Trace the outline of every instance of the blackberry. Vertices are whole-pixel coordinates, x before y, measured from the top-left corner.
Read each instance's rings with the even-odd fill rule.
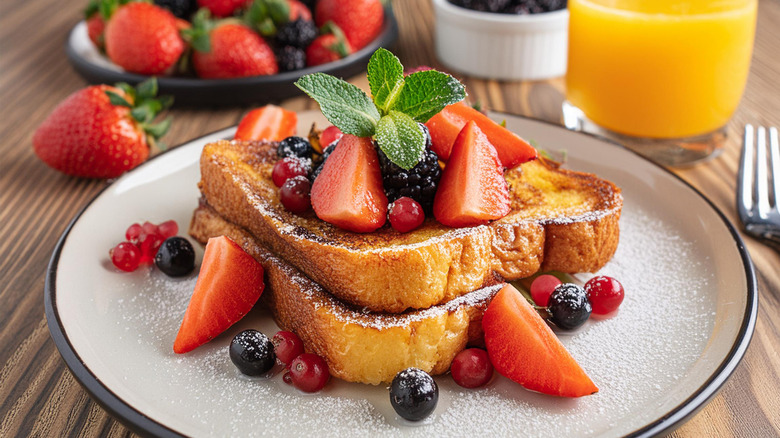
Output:
[[[441,175],[441,168],[438,162],[438,155],[431,150],[431,139],[427,127],[421,125],[426,137],[426,144],[422,159],[410,170],[404,169],[391,162],[384,152],[378,149],[378,153],[385,191],[389,202],[393,202],[399,198],[406,196],[411,198],[418,202],[426,213],[432,212],[433,202]]]
[[[312,173],[311,179],[312,183],[317,177],[320,173],[324,164],[326,159],[328,158],[335,148],[338,143],[334,142],[323,150],[322,156],[317,166]]]
[[[281,72],[300,70],[306,67],[306,55],[303,49],[291,46],[285,46],[277,53],[277,63]]]
[[[277,148],[277,155],[282,158],[286,157],[311,158],[314,151],[309,141],[301,137],[293,136],[284,139],[280,142]]]
[[[277,31],[275,39],[279,46],[291,46],[303,49],[310,45],[313,40],[318,36],[318,29],[314,22],[300,18],[293,21],[288,22],[281,26]]]
[[[195,0],[154,0],[154,4],[167,9],[173,13],[176,17],[184,19],[189,19],[191,15],[196,11],[197,5]]]
[[[548,310],[551,315],[550,320],[557,326],[566,330],[572,330],[584,324],[590,316],[592,312],[592,307],[588,299],[587,293],[584,288],[572,283],[565,283],[556,287],[549,299]]]

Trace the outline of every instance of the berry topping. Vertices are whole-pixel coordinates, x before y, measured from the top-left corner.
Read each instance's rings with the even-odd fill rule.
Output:
[[[141,252],[136,245],[130,242],[121,242],[109,252],[113,265],[122,271],[129,272],[135,271],[139,266],[141,259]]]
[[[195,287],[173,347],[175,353],[186,353],[209,341],[227,329],[249,312],[259,298],[264,288],[263,268],[254,258],[226,236],[210,238],[206,246],[200,271]]]
[[[148,221],[147,221],[143,223],[142,227],[142,231],[146,234],[159,234],[159,231],[158,226]]]
[[[331,145],[342,137],[344,133],[337,127],[332,125],[323,130],[320,136],[320,143],[321,147],[326,148]]]
[[[478,348],[471,348],[462,351],[455,357],[451,365],[450,371],[455,382],[459,385],[466,388],[475,388],[480,387],[488,383],[493,375],[493,367],[486,351]]]
[[[298,176],[302,176],[306,177],[310,173],[311,167],[311,161],[307,159],[303,159],[295,157],[286,157],[276,162],[272,170],[272,180],[277,187],[281,187],[288,179]]]
[[[139,238],[143,231],[143,229],[141,225],[137,223],[133,223],[126,231],[125,236],[128,242],[137,242]]]
[[[421,125],[425,136],[425,150],[421,160],[409,170],[404,169],[394,163],[379,149],[378,153],[383,179],[383,184],[389,201],[394,201],[402,197],[409,197],[417,201],[427,213],[431,211],[436,192],[442,173],[437,154],[430,149],[431,144],[428,129]]]
[[[319,163],[312,173],[312,182],[318,177],[322,170],[327,159],[332,153],[335,149],[337,144],[338,143],[334,142],[325,148],[323,152]]]
[[[158,225],[158,231],[161,236],[166,239],[178,235],[178,224],[173,220],[169,220],[164,222],[163,222]]]
[[[482,113],[462,102],[445,107],[442,111],[430,118],[426,125],[429,129],[432,141],[432,148],[443,161],[448,161],[453,148],[453,144],[467,122],[474,121],[496,150],[501,163],[506,168],[511,168],[537,157],[537,152],[530,144],[512,132],[492,120]]]
[[[294,71],[302,69],[306,67],[306,55],[304,49],[291,46],[283,46],[277,53],[277,60],[280,72]]]
[[[536,305],[544,307],[548,306],[549,299],[556,287],[563,283],[555,276],[548,274],[544,274],[535,278],[531,284],[530,289],[531,297]]]
[[[275,363],[276,357],[274,351],[273,345],[266,335],[256,330],[249,329],[238,333],[233,339],[230,345],[229,352],[231,360],[241,373],[250,376],[261,376],[271,370]]]
[[[624,298],[624,289],[621,283],[612,277],[604,276],[596,276],[587,281],[584,287],[592,307],[592,314],[605,315],[617,310]]]
[[[384,225],[387,215],[387,200],[382,185],[382,180],[376,151],[370,138],[345,134],[339,142],[337,147],[323,164],[321,172],[312,185],[311,194],[312,207],[319,218],[341,228],[356,232],[372,232]]]
[[[275,37],[276,41],[279,46],[292,46],[300,49],[304,49],[311,44],[318,35],[319,31],[313,21],[301,19],[287,22],[277,29],[277,32]]]
[[[303,342],[295,333],[288,331],[279,331],[273,336],[272,341],[277,358],[284,364],[287,365],[291,364],[295,358],[304,353]]]
[[[292,384],[299,390],[310,393],[319,391],[325,386],[330,377],[328,366],[322,357],[311,353],[303,353],[292,360],[289,367]]]
[[[388,209],[389,211],[388,216],[391,226],[397,231],[404,233],[411,231],[417,228],[423,223],[425,216],[422,208],[418,202],[411,198],[407,197],[401,197],[389,205]]]
[[[142,233],[137,243],[141,253],[141,263],[151,263],[154,259],[164,240],[162,236],[156,232],[150,233]]]
[[[421,420],[429,416],[437,405],[439,392],[437,384],[429,374],[417,368],[412,367],[404,370],[398,373],[393,380],[390,387],[390,400],[393,407],[397,414],[406,420],[415,421]]]
[[[551,315],[550,320],[557,326],[563,329],[571,330],[579,327],[586,322],[590,315],[592,310],[585,289],[573,283],[565,283],[556,287],[549,299],[548,310]]]
[[[236,132],[234,138],[240,140],[259,140],[280,141],[287,137],[294,135],[297,125],[297,114],[274,105],[267,105],[260,108],[255,109],[246,114],[242,119],[239,124]]]
[[[507,285],[494,296],[484,314],[482,321],[488,355],[496,371],[528,389],[551,395],[577,397],[596,393],[598,389],[571,355],[565,349],[551,329],[522,295],[512,285]]]
[[[155,257],[155,265],[165,274],[172,277],[178,277],[188,275],[194,270],[195,253],[192,246],[188,240],[182,237],[170,237],[163,242],[158,251]]]
[[[291,385],[293,384],[291,374],[289,370],[290,369],[285,369],[285,370],[282,377],[284,383]]]
[[[307,212],[312,207],[311,198],[311,182],[304,176],[296,176],[287,180],[282,186],[280,190],[280,201],[285,208],[293,213],[300,214]]]
[[[279,157],[290,157],[307,158],[311,159],[314,151],[309,141],[303,137],[291,136],[282,140],[277,147],[277,153]]]
[[[480,225],[504,217],[510,210],[510,195],[500,162],[494,148],[474,121],[466,124],[455,141],[450,158],[443,172],[433,207],[433,214],[439,222],[450,227],[464,227]]]

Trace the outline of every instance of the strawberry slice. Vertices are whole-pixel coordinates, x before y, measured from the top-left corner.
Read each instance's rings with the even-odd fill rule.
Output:
[[[267,105],[253,110],[246,114],[239,124],[234,138],[240,140],[259,140],[280,141],[286,138],[294,135],[297,125],[297,114],[274,105]]]
[[[595,393],[599,390],[576,361],[568,352],[537,312],[513,286],[507,284],[492,300],[484,314],[482,321],[488,355],[495,369],[501,374],[528,389],[551,395],[570,397],[579,397]]]
[[[357,232],[372,232],[384,225],[386,219],[388,202],[384,191],[377,153],[370,138],[345,134],[339,141],[336,147],[323,165],[322,171],[313,183],[311,191],[311,203],[316,214],[320,219],[347,230]]]
[[[238,245],[225,236],[208,239],[199,275],[192,296],[173,346],[174,353],[186,353],[213,339],[242,318],[248,313],[259,298],[264,288],[263,269],[261,265]]]
[[[510,197],[508,187],[503,175],[503,170],[495,149],[474,121],[469,121],[460,132],[454,143],[449,161],[443,171],[437,192],[434,199],[433,210],[434,216],[440,223],[452,227],[463,227],[480,225],[505,216],[510,210]]]
[[[430,132],[432,143],[432,148],[442,161],[448,161],[453,144],[458,134],[468,121],[474,121],[494,146],[503,166],[507,168],[512,168],[518,165],[536,158],[538,153],[533,146],[512,132],[492,120],[480,112],[462,102],[460,102],[446,107],[440,112],[432,117],[426,124]]]

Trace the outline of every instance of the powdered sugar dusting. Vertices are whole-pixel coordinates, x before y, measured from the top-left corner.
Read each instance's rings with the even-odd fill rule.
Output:
[[[228,347],[231,337],[244,328],[256,328],[271,336],[277,327],[263,310],[254,310],[247,318],[210,343],[186,355],[174,355],[171,346],[196,280],[194,276],[175,281],[152,269],[128,277],[128,290],[107,305],[122,329],[116,344],[116,360],[137,363],[155,378],[156,384],[142,383],[133,370],[126,370],[125,380],[139,396],[128,402],[156,417],[164,418],[167,425],[182,433],[197,436],[227,436],[313,434],[328,436],[410,436],[487,434],[536,436],[619,435],[633,430],[625,428],[626,418],[653,420],[647,403],[659,403],[685,379],[707,342],[712,331],[714,304],[705,291],[713,281],[699,261],[707,260],[690,241],[648,211],[626,209],[621,220],[621,241],[614,259],[600,273],[619,278],[626,288],[626,298],[618,314],[609,319],[589,321],[582,329],[559,337],[601,390],[595,395],[574,400],[551,397],[527,391],[500,376],[482,390],[466,390],[456,386],[449,376],[439,376],[440,402],[432,417],[416,426],[399,419],[391,409],[387,388],[333,381],[321,394],[305,395],[283,383],[278,368],[272,377],[263,379],[242,377],[229,360]],[[466,295],[450,305],[461,305],[486,298]],[[697,282],[686,281],[695,271]],[[294,281],[304,283],[309,279],[296,277]],[[414,312],[422,319],[426,311]]]

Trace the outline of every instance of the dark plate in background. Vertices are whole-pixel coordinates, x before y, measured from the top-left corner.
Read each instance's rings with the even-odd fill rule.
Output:
[[[300,95],[303,93],[293,84],[298,78],[309,73],[320,72],[327,73],[338,77],[347,78],[365,70],[368,60],[375,50],[380,47],[390,47],[398,38],[398,24],[390,6],[385,8],[385,22],[379,36],[367,46],[343,59],[330,63],[300,70],[273,75],[231,79],[201,79],[193,77],[158,77],[160,94],[174,95],[176,105],[219,105],[262,104]],[[149,76],[125,72],[113,64],[103,55],[99,54],[87,37],[86,24],[82,21],[71,30],[65,48],[68,58],[76,71],[90,84],[126,82],[134,85],[148,78]]]

